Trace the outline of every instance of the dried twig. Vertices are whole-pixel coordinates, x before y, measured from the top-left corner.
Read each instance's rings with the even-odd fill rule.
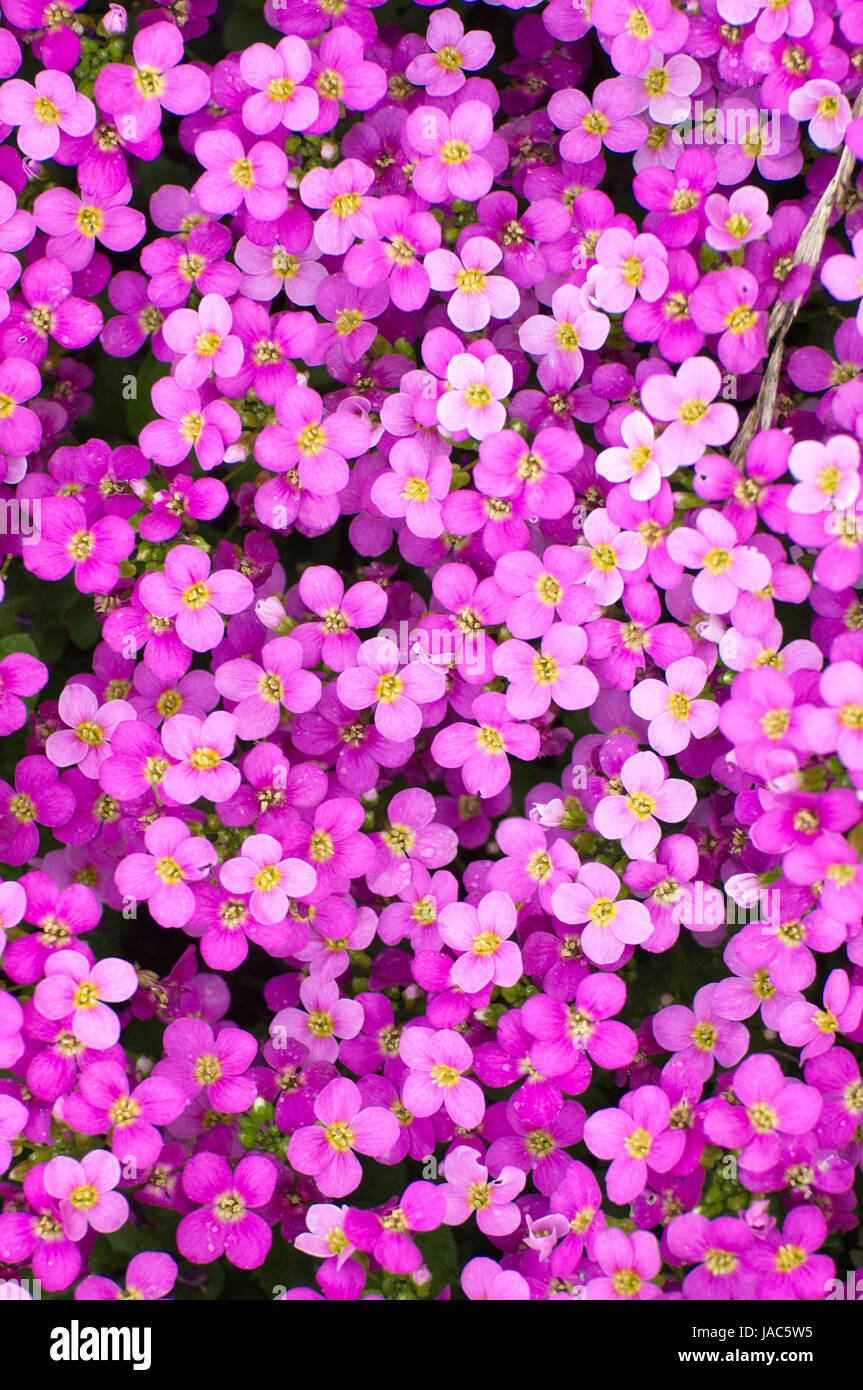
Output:
[[[774,418],[786,336],[806,296],[801,295],[792,302],[776,303],[769,316],[767,338],[773,345],[756,402],[748,414],[730,449],[730,457],[737,467],[742,466],[749,445],[757,432],[770,427]],[[793,260],[793,265],[807,265],[813,270],[818,263],[829,226],[831,213],[845,195],[851,183],[856,163],[856,156],[846,147],[843,151],[835,174],[821,196],[800,238]],[[863,90],[858,95],[852,110],[853,118],[863,114]]]

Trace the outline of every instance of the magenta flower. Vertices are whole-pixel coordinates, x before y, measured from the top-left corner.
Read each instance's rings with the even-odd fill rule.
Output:
[[[83,593],[110,592],[117,585],[120,575],[120,564],[129,557],[136,543],[133,527],[120,516],[108,515],[91,520],[84,505],[75,498],[50,496],[42,502],[44,531],[37,546],[28,546],[23,553],[25,567],[41,579],[57,580],[74,571],[75,586]]]
[[[163,418],[148,422],[139,434],[139,447],[153,460],[166,467],[174,467],[183,461],[193,449],[202,468],[209,470],[224,462],[228,447],[239,439],[242,429],[239,415],[225,400],[217,399],[204,404],[198,391],[180,386],[172,375],[156,381],[151,391],[152,404]]]
[[[411,111],[405,127],[405,139],[420,158],[412,176],[412,188],[429,203],[443,203],[456,199],[474,201],[488,192],[493,182],[493,167],[483,155],[493,140],[493,122],[491,110],[484,101],[468,100],[457,105],[450,116],[435,107],[421,106]]]
[[[521,1223],[521,1211],[513,1199],[523,1190],[527,1174],[515,1165],[503,1166],[494,1178],[490,1178],[489,1169],[481,1163],[479,1155],[475,1149],[466,1145],[458,1145],[449,1151],[441,1167],[445,1182],[442,1192],[445,1202],[444,1222],[451,1226],[460,1225],[475,1214],[480,1231],[492,1237],[511,1235]]]
[[[142,1170],[154,1164],[164,1144],[157,1126],[169,1124],[185,1109],[186,1098],[182,1090],[165,1078],[150,1076],[133,1088],[129,1083],[123,1068],[115,1062],[94,1062],[81,1073],[78,1090],[63,1100],[63,1117],[78,1133],[104,1135],[111,1131],[111,1150],[123,1165],[132,1160]]]
[[[582,949],[589,959],[599,965],[611,964],[619,960],[626,946],[645,942],[653,930],[648,911],[644,904],[631,899],[616,901],[621,882],[610,869],[601,864],[587,864],[580,867],[576,882],[561,884],[552,895],[552,912],[567,924],[584,924],[581,936]]]
[[[680,1265],[696,1265],[686,1275],[683,1282],[684,1297],[696,1301],[719,1299],[745,1300],[753,1297],[756,1277],[747,1257],[755,1241],[754,1231],[746,1222],[734,1217],[722,1216],[712,1220],[696,1212],[673,1216],[666,1229],[666,1239],[670,1253]]]
[[[601,1109],[590,1114],[585,1122],[584,1139],[589,1150],[600,1158],[612,1160],[606,1175],[606,1189],[611,1200],[618,1204],[629,1202],[643,1190],[648,1180],[648,1165],[654,1172],[668,1173],[680,1159],[686,1140],[685,1132],[669,1127],[671,1106],[667,1094],[657,1086],[647,1084],[623,1096],[619,1109]]]
[[[44,663],[27,653],[13,651],[0,658],[0,735],[8,735],[21,727],[27,720],[27,709],[23,699],[34,695],[47,684],[49,673]]]
[[[113,252],[128,252],[141,241],[146,231],[146,221],[142,213],[127,206],[132,193],[131,185],[127,182],[115,192],[107,193],[86,189],[80,198],[70,190],[57,186],[38,196],[33,206],[34,215],[40,229],[48,234],[47,256],[61,258],[71,271],[80,271],[89,266],[96,252],[97,241]]]
[[[589,1280],[585,1289],[585,1298],[592,1301],[650,1300],[662,1297],[662,1290],[651,1280],[659,1271],[661,1259],[656,1239],[649,1231],[635,1230],[628,1236],[618,1229],[613,1228],[599,1232],[593,1244],[593,1257],[604,1273]]]
[[[167,1299],[172,1292],[177,1278],[178,1270],[176,1262],[168,1254],[161,1252],[142,1252],[130,1260],[122,1287],[112,1280],[100,1275],[88,1275],[76,1285],[74,1295],[75,1301],[97,1301],[134,1300],[157,1301]],[[120,8],[112,5],[111,9]]]
[[[690,1064],[702,1079],[707,1080],[713,1072],[714,1060],[722,1067],[734,1067],[748,1050],[749,1033],[742,1023],[727,1021],[719,1006],[716,997],[717,984],[704,985],[695,993],[692,1010],[683,1005],[672,1005],[661,1010],[654,1016],[652,1024],[653,1034],[660,1046]]]
[[[187,823],[175,817],[164,815],[147,827],[144,838],[146,853],[133,853],[124,858],[115,871],[115,883],[122,894],[135,900],[146,901],[151,915],[162,927],[184,927],[195,915],[196,899],[188,883],[202,880],[219,858],[215,847],[203,836],[193,836]]]
[[[36,73],[33,85],[18,78],[5,82],[0,89],[0,121],[18,128],[17,142],[23,154],[37,160],[47,160],[57,153],[60,143],[60,133],[75,137],[84,136],[91,131],[96,121],[96,112],[92,102],[77,90],[71,78],[64,72],[47,70]]]
[[[5,1174],[10,1166],[13,1156],[13,1147],[9,1141],[17,1138],[24,1130],[29,1118],[29,1112],[25,1105],[10,1095],[0,1094],[0,1175]]]
[[[414,211],[406,198],[394,195],[382,198],[371,206],[371,215],[376,235],[351,247],[344,260],[344,271],[351,283],[362,289],[375,287],[386,282],[393,305],[405,311],[417,310],[426,303],[430,286],[428,272],[420,257],[440,247],[441,229],[435,218],[429,213]]]
[[[631,1028],[612,1019],[624,1006],[627,987],[615,973],[597,972],[579,981],[572,1005],[545,994],[531,995],[521,1009],[522,1021],[527,1034],[538,1040],[529,1050],[536,1066],[544,1074],[552,1078],[585,1072],[585,1053],[600,1067],[611,1069],[628,1066],[637,1051],[638,1041]],[[599,869],[605,866],[586,866]]]
[[[314,1176],[317,1187],[327,1197],[341,1197],[355,1190],[362,1178],[362,1167],[354,1151],[378,1158],[392,1149],[398,1138],[399,1124],[392,1111],[376,1106],[364,1107],[361,1092],[353,1082],[343,1078],[335,1078],[316,1097],[314,1108],[317,1124],[299,1129],[291,1137],[288,1149],[288,1161],[297,1171]]]
[[[516,638],[527,639],[542,636],[552,627],[556,615],[566,624],[577,626],[594,613],[594,605],[582,582],[582,563],[575,557],[571,546],[553,545],[546,549],[541,558],[530,551],[516,551],[504,554],[495,567],[495,580],[511,599],[506,608],[506,626]]]
[[[747,1253],[750,1266],[761,1276],[756,1288],[756,1299],[776,1301],[822,1300],[835,1272],[834,1261],[827,1256],[815,1253],[827,1238],[828,1229],[824,1216],[817,1207],[801,1206],[791,1211],[785,1219],[781,1233],[774,1228]]]
[[[398,648],[389,638],[376,638],[362,643],[357,654],[357,665],[339,674],[336,685],[338,697],[347,708],[359,711],[374,706],[374,720],[376,728],[386,738],[399,742],[416,737],[423,724],[423,706],[440,701],[445,694],[446,676],[443,670],[421,662],[411,662],[402,666]]]
[[[624,590],[624,575],[640,569],[646,558],[646,546],[642,537],[635,532],[622,531],[611,519],[605,508],[597,508],[586,517],[579,542],[570,552],[570,567],[600,606],[609,606],[620,598]]]
[[[277,424],[265,426],[256,440],[255,456],[264,467],[278,474],[294,472],[300,485],[319,495],[335,494],[346,486],[350,475],[345,459],[358,457],[370,447],[371,433],[367,420],[346,410],[336,410],[323,418],[323,403],[319,393],[299,384],[280,395],[276,403]]]
[[[466,1297],[471,1301],[529,1301],[531,1297],[529,1282],[515,1269],[502,1270],[500,1264],[487,1257],[481,1256],[470,1259],[461,1271],[460,1282]]]
[[[510,775],[508,754],[529,762],[536,757],[540,746],[539,731],[531,725],[521,723],[508,714],[504,695],[490,693],[476,697],[470,714],[477,724],[459,723],[453,724],[437,733],[432,744],[432,756],[442,767],[459,768],[468,793],[482,797],[493,797],[506,786]]]
[[[236,738],[236,722],[233,716],[223,711],[215,711],[202,721],[190,715],[178,714],[166,723],[162,732],[162,741],[165,751],[177,761],[165,770],[162,785],[167,795],[184,805],[191,805],[201,797],[218,804],[234,794],[242,782],[240,770],[230,760]]]
[[[224,1254],[228,1262],[241,1269],[253,1269],[263,1264],[273,1239],[268,1222],[255,1210],[267,1205],[273,1195],[278,1175],[277,1165],[263,1154],[251,1153],[242,1158],[233,1171],[225,1158],[216,1153],[201,1152],[194,1155],[185,1166],[182,1177],[184,1193],[200,1207],[183,1217],[177,1229],[177,1243],[180,1253],[193,1264],[207,1264]]]
[[[281,39],[274,49],[263,43],[252,43],[240,56],[240,70],[244,81],[254,92],[245,99],[242,107],[243,123],[247,129],[258,135],[266,135],[282,126],[291,131],[305,131],[313,124],[318,116],[319,104],[317,94],[305,81],[311,69],[312,57],[308,44],[301,38],[290,35]]]
[[[34,452],[38,447],[42,438],[42,425],[37,414],[22,404],[37,395],[41,388],[41,378],[37,367],[26,359],[12,356],[0,364],[0,450],[12,457],[24,457]]]
[[[115,123],[133,141],[143,140],[160,126],[163,108],[176,115],[187,115],[202,108],[210,97],[210,79],[202,69],[191,64],[182,64],[184,45],[181,30],[172,23],[157,23],[139,31],[132,42],[133,66],[111,63],[101,69],[96,79],[95,96],[100,108],[110,113]]]
[[[667,779],[662,762],[654,752],[632,754],[623,764],[619,774],[623,793],[604,796],[594,811],[594,822],[599,833],[609,839],[620,840],[624,853],[634,858],[644,857],[654,850],[661,836],[660,820],[677,822],[685,820],[696,804],[696,792],[691,783],[678,779]]]
[[[719,334],[717,349],[720,361],[732,372],[741,374],[755,369],[767,352],[767,314],[756,307],[759,301],[760,287],[758,280],[751,272],[741,267],[732,266],[707,275],[695,288],[689,300],[693,321],[704,333]]]
[[[292,629],[292,637],[300,643],[305,654],[305,664],[312,666],[321,660],[331,670],[339,673],[356,664],[360,641],[353,629],[373,627],[380,624],[387,607],[387,596],[382,586],[371,581],[362,581],[346,589],[336,570],[326,565],[312,565],[303,570],[299,583],[299,594],[310,613],[316,615],[317,621],[304,622]]]
[[[698,569],[692,590],[693,600],[704,613],[726,614],[733,608],[741,590],[750,593],[767,588],[771,578],[771,564],[764,554],[752,547],[739,545],[736,530],[721,513],[711,509],[703,509],[696,516],[695,528],[683,527],[672,532],[668,538],[668,549],[672,559],[690,569]]]
[[[190,1101],[202,1095],[209,1108],[221,1113],[237,1114],[248,1109],[256,1098],[257,1086],[248,1071],[257,1053],[258,1043],[252,1035],[236,1027],[222,1028],[216,1035],[208,1023],[198,1018],[183,1018],[169,1024],[163,1035],[164,1055],[156,1064],[152,1075],[166,1078],[179,1086]]]
[[[100,706],[98,699],[88,687],[80,684],[71,684],[64,687],[59,700],[59,715],[69,727],[50,734],[46,742],[46,756],[58,767],[78,766],[86,778],[97,778],[102,764],[110,755],[110,740],[117,726],[123,722],[135,719],[135,713],[131,705],[124,700],[111,700]]]
[[[47,1019],[65,1019],[70,1015],[69,1030],[87,1047],[103,1050],[116,1043],[120,1035],[119,1017],[107,1004],[129,1000],[138,987],[137,973],[132,965],[118,958],[104,958],[93,966],[80,951],[62,950],[51,954],[45,963],[45,977],[37,984],[34,999],[39,1012]]]
[[[423,1263],[422,1253],[408,1232],[436,1230],[444,1222],[446,1205],[444,1190],[429,1182],[417,1181],[409,1184],[400,1198],[387,1206],[381,1214],[352,1208],[347,1211],[344,1222],[344,1235],[355,1249],[368,1251],[383,1268],[395,1274],[409,1274]]]
[[[221,570],[211,573],[211,562],[206,553],[194,546],[181,545],[170,550],[166,556],[164,573],[151,572],[144,575],[139,586],[139,593],[148,611],[159,617],[175,618],[177,634],[184,644],[194,651],[209,651],[221,641],[224,631],[223,614],[239,613],[250,605],[254,590],[249,579],[233,570]]]
[[[768,1054],[755,1054],[748,1057],[734,1072],[733,1089],[738,1104],[733,1105],[726,1099],[718,1098],[709,1105],[704,1118],[705,1130],[710,1141],[726,1147],[740,1150],[739,1163],[759,1174],[774,1165],[779,1157],[781,1136],[807,1134],[818,1121],[823,1101],[819,1091],[798,1081],[786,1079],[776,1059]]]
[[[46,1192],[57,1201],[64,1236],[69,1240],[80,1241],[90,1228],[99,1233],[110,1233],[119,1229],[128,1218],[129,1210],[127,1199],[113,1190],[121,1177],[120,1164],[115,1156],[102,1149],[95,1149],[86,1154],[80,1162],[68,1156],[58,1156],[51,1159],[44,1169],[44,1184]]]
[[[688,746],[692,738],[705,739],[718,725],[720,712],[718,704],[712,700],[698,698],[707,683],[708,670],[704,662],[694,657],[686,657],[671,663],[666,669],[665,680],[646,679],[639,682],[631,693],[630,702],[635,713],[649,721],[648,738],[652,748],[662,756],[675,755]]]
[[[472,1051],[466,1040],[452,1029],[435,1030],[419,1026],[406,1029],[401,1036],[399,1048],[400,1058],[410,1070],[402,1085],[402,1099],[409,1112],[423,1118],[434,1114],[443,1107],[453,1122],[467,1131],[479,1125],[485,1112],[485,1103],[481,1087],[464,1075],[472,1066]]]

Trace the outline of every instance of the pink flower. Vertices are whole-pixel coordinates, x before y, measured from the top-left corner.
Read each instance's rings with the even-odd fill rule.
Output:
[[[122,860],[115,872],[115,882],[120,892],[134,899],[147,902],[151,915],[162,926],[171,928],[185,926],[194,916],[196,901],[189,883],[203,879],[219,858],[215,847],[202,835],[193,836],[187,823],[170,815],[158,819],[148,826],[144,838],[146,853],[131,854]]]
[[[244,207],[252,218],[275,222],[286,210],[288,202],[287,182],[288,162],[283,150],[269,139],[255,142],[248,150],[238,136],[227,130],[206,130],[195,141],[195,157],[206,170],[194,185],[195,195],[204,209],[217,215]],[[221,375],[233,375],[232,371],[222,371]]]
[[[767,588],[771,578],[771,563],[762,552],[753,547],[737,545],[737,534],[732,524],[720,513],[710,508],[698,512],[695,528],[683,527],[671,532],[667,540],[669,554],[673,560],[687,568],[700,570],[693,583],[692,594],[693,600],[703,612],[721,614],[731,612],[741,590],[752,593]]]
[[[798,481],[792,489],[787,502],[790,511],[803,515],[815,515],[833,507],[839,511],[852,508],[860,492],[860,450],[858,442],[849,435],[834,435],[823,443],[816,440],[802,440],[794,444],[788,457],[788,469]]]
[[[190,1100],[201,1097],[208,1107],[221,1113],[236,1114],[247,1110],[256,1098],[257,1088],[254,1079],[247,1074],[257,1053],[258,1043],[252,1035],[236,1027],[222,1027],[216,1036],[210,1025],[201,1018],[180,1018],[169,1024],[163,1035],[164,1057],[156,1063],[153,1075],[166,1077],[180,1087]]]
[[[363,581],[353,585],[346,591],[338,571],[326,565],[312,565],[304,569],[299,581],[299,594],[310,613],[316,615],[317,621],[304,622],[292,629],[292,637],[301,644],[306,655],[306,664],[313,666],[321,659],[331,671],[340,672],[355,664],[360,641],[353,629],[373,627],[381,622],[387,607],[387,592],[377,582]]]
[[[490,191],[493,180],[493,168],[482,153],[493,139],[492,113],[484,101],[469,100],[459,104],[449,117],[437,107],[421,106],[412,111],[405,126],[405,137],[410,146],[421,157],[412,175],[412,188],[429,203],[445,203],[454,199],[462,199],[473,202]]]
[[[120,1163],[114,1155],[100,1148],[85,1154],[80,1162],[68,1156],[56,1156],[44,1168],[44,1183],[46,1192],[57,1201],[64,1235],[69,1240],[80,1241],[90,1228],[99,1233],[111,1233],[123,1226],[129,1215],[128,1201],[119,1193],[113,1191],[121,1177]]]
[[[316,1097],[314,1108],[317,1124],[302,1128],[292,1135],[288,1148],[288,1162],[297,1170],[314,1176],[317,1187],[325,1196],[339,1198],[355,1190],[362,1178],[362,1167],[354,1151],[376,1157],[386,1154],[398,1141],[399,1123],[390,1110],[375,1106],[364,1108],[360,1090],[352,1081],[336,1077]]]
[[[484,798],[494,796],[506,786],[510,775],[508,754],[530,762],[539,753],[540,739],[538,730],[531,725],[518,722],[508,714],[504,697],[496,692],[477,696],[470,713],[479,724],[455,723],[437,733],[432,744],[432,756],[442,767],[459,767],[467,792]]]
[[[673,448],[680,464],[695,463],[709,446],[725,444],[735,435],[738,425],[737,411],[730,404],[714,401],[722,386],[722,377],[718,365],[704,357],[690,357],[681,365],[675,377],[661,373],[649,376],[641,388],[641,398],[645,411],[656,420],[670,422],[664,437],[669,448]]]
[[[100,706],[97,697],[86,685],[71,684],[64,687],[59,700],[59,715],[70,728],[50,734],[46,742],[46,755],[58,767],[78,766],[85,777],[97,778],[102,764],[110,755],[110,738],[119,724],[136,718],[134,708],[125,700],[111,700]]]
[[[206,553],[194,546],[181,545],[170,550],[166,556],[164,573],[152,572],[144,575],[137,590],[148,611],[160,617],[175,618],[177,634],[183,643],[193,651],[208,652],[221,641],[224,633],[222,614],[240,613],[250,605],[254,592],[251,582],[245,575],[226,569],[211,573],[211,561]]]
[[[518,719],[532,719],[544,715],[553,701],[559,708],[568,710],[589,708],[599,694],[599,683],[594,673],[579,664],[587,651],[587,639],[582,629],[556,622],[542,638],[540,654],[526,642],[511,639],[495,649],[493,656],[494,674],[505,676],[509,682],[506,697],[507,711]]]
[[[766,235],[772,225],[767,194],[762,190],[752,186],[746,186],[733,190],[730,199],[718,193],[712,194],[705,200],[705,213],[708,223],[705,234],[705,238],[709,246],[718,251],[730,251]]]
[[[262,1264],[270,1248],[272,1237],[268,1222],[254,1209],[265,1207],[273,1196],[279,1171],[277,1165],[263,1154],[253,1153],[243,1157],[232,1172],[227,1160],[218,1153],[200,1152],[193,1155],[183,1170],[183,1188],[187,1197],[200,1204],[200,1208],[185,1215],[177,1228],[177,1245],[180,1253],[194,1264],[207,1264],[224,1254],[228,1262],[241,1269],[254,1269]]]
[[[604,1273],[588,1281],[585,1292],[586,1300],[593,1301],[651,1300],[662,1297],[662,1290],[651,1280],[660,1270],[661,1258],[656,1239],[649,1231],[635,1230],[629,1237],[616,1228],[599,1232],[593,1246],[593,1256]]]
[[[343,255],[355,239],[373,237],[375,232],[371,214],[373,199],[366,196],[374,181],[375,173],[358,159],[346,159],[333,169],[315,168],[307,171],[300,184],[300,198],[306,207],[324,210],[315,223],[315,241],[325,255]]]
[[[600,155],[603,146],[617,153],[636,150],[646,139],[645,125],[632,114],[636,104],[636,94],[632,86],[616,78],[598,83],[590,97],[578,89],[567,88],[553,93],[548,105],[548,118],[560,129],[566,132],[560,141],[560,152],[563,159],[575,164],[586,163]]]
[[[802,86],[790,94],[788,104],[789,115],[799,122],[809,120],[809,138],[819,149],[834,150],[843,143],[843,138],[852,118],[851,105],[836,83],[826,78],[815,78],[806,81]]]
[[[530,1286],[525,1278],[515,1270],[503,1270],[498,1263],[487,1257],[479,1256],[468,1261],[461,1272],[460,1283],[467,1298],[472,1301],[529,1301],[531,1297]]]
[[[583,572],[580,561],[575,559],[572,546],[553,545],[546,549],[541,558],[530,551],[517,551],[506,554],[498,561],[495,570],[495,580],[513,601],[506,607],[506,626],[516,638],[528,639],[543,635],[552,627],[556,614],[565,624],[578,625],[594,613],[594,604],[582,581]]]
[[[647,909],[643,904],[631,899],[615,902],[621,883],[609,867],[598,863],[581,866],[575,883],[565,883],[556,888],[552,897],[552,912],[565,923],[582,924],[581,943],[585,955],[597,965],[609,965],[619,960],[627,945],[634,945],[646,941],[654,929]]]
[[[624,574],[637,570],[642,566],[647,554],[646,543],[637,533],[623,531],[612,521],[604,508],[598,508],[587,515],[579,542],[571,551],[571,565],[599,606],[609,606],[619,599],[624,589]]]
[[[413,1114],[421,1118],[435,1114],[443,1106],[453,1123],[467,1130],[475,1128],[482,1120],[485,1110],[483,1092],[477,1083],[466,1078],[463,1074],[472,1066],[472,1051],[466,1040],[452,1029],[435,1030],[418,1026],[407,1028],[401,1035],[399,1053],[401,1059],[410,1070],[402,1085],[402,1098],[407,1109]]]
[[[806,1001],[790,1003],[783,1011],[778,1030],[782,1041],[788,1045],[801,1048],[800,1062],[822,1055],[834,1046],[837,1033],[853,1034],[858,1028],[863,1007],[863,988],[852,986],[846,970],[834,969],[824,984],[822,1009]]]
[[[530,316],[519,328],[519,343],[525,351],[544,358],[540,368],[542,374],[545,362],[553,363],[555,371],[563,376],[567,383],[574,384],[582,375],[584,368],[583,350],[595,350],[602,346],[608,335],[610,322],[605,315],[597,312],[585,295],[584,289],[565,284],[555,291],[551,303],[553,319],[543,315]]]
[[[333,495],[346,487],[350,475],[345,459],[358,457],[371,447],[371,432],[368,420],[359,415],[338,409],[323,418],[323,401],[318,392],[299,385],[279,394],[276,404],[277,424],[266,426],[259,435],[255,447],[255,456],[264,467],[280,475],[295,470],[301,486],[320,496]]]
[[[244,82],[254,90],[244,101],[242,110],[244,126],[256,134],[265,136],[281,125],[291,131],[305,131],[316,120],[319,108],[318,96],[312,87],[304,84],[311,68],[311,51],[304,39],[290,35],[281,39],[273,50],[264,43],[254,43],[243,51],[240,58],[240,69]]]
[[[651,234],[634,235],[625,228],[607,228],[601,235],[595,249],[596,265],[589,270],[587,284],[600,308],[610,313],[621,313],[633,303],[637,295],[649,302],[654,302],[663,296],[668,285],[667,253],[661,241]]]
[[[190,715],[178,714],[166,723],[162,732],[162,741],[166,752],[178,761],[165,771],[162,783],[165,792],[175,801],[189,806],[202,797],[217,804],[226,800],[235,793],[241,782],[241,772],[230,760],[236,737],[236,722],[231,714],[217,710],[202,721]]]
[[[387,638],[375,638],[363,643],[357,652],[357,666],[340,673],[337,682],[338,697],[349,709],[362,710],[374,705],[374,720],[376,728],[386,738],[399,742],[416,737],[423,724],[423,706],[441,700],[446,692],[446,676],[444,671],[421,662],[410,662],[402,667],[397,645]]]
[[[201,109],[210,97],[210,79],[202,69],[191,64],[180,64],[185,52],[181,30],[172,23],[158,23],[138,31],[132,45],[134,65],[112,63],[101,69],[96,79],[95,98],[100,108],[110,113],[114,122],[130,140],[139,142],[159,128],[163,107],[173,114],[186,115]]]
[[[246,657],[224,662],[215,670],[216,689],[229,700],[238,702],[232,712],[236,722],[238,736],[243,739],[261,739],[274,732],[280,722],[283,708],[297,714],[314,708],[320,699],[322,687],[319,677],[303,668],[304,658],[303,649],[299,642],[290,637],[279,637],[264,645],[259,663]]]
[[[432,288],[444,293],[452,292],[446,308],[450,320],[463,332],[475,332],[485,327],[491,318],[510,319],[518,309],[520,297],[517,287],[506,277],[488,274],[503,260],[503,251],[493,240],[477,235],[465,242],[459,256],[446,249],[431,250],[425,257],[424,264]]]
[[[612,447],[604,449],[596,459],[596,471],[603,477],[614,483],[629,482],[629,496],[636,501],[644,501],[656,496],[661,487],[662,479],[671,475],[677,468],[679,460],[675,450],[663,433],[657,440],[652,422],[640,411],[634,410],[627,414],[620,426],[620,431],[625,447]]]
[[[606,1189],[612,1202],[622,1204],[630,1201],[642,1192],[648,1181],[648,1167],[658,1173],[668,1173],[680,1159],[686,1140],[683,1130],[669,1128],[671,1106],[667,1094],[657,1086],[647,1084],[622,1097],[619,1109],[600,1109],[589,1115],[585,1123],[584,1140],[591,1153],[612,1161],[606,1175]]]
[[[5,82],[0,89],[0,122],[19,127],[17,139],[19,147],[24,155],[37,160],[47,160],[57,153],[60,143],[60,132],[76,138],[87,135],[96,123],[96,112],[92,102],[77,90],[71,78],[64,72],[45,70],[36,73],[33,85],[18,78]]]
[[[335,1062],[339,1053],[338,1038],[348,1039],[356,1037],[363,1027],[364,1016],[362,1006],[358,1001],[343,996],[334,980],[308,977],[301,983],[299,994],[303,1009],[291,1008],[282,1009],[275,1016],[270,1026],[270,1035],[277,1047],[283,1039],[292,1038],[309,1048],[310,1061]]]
[[[243,360],[243,348],[241,338],[231,333],[232,313],[229,304],[220,294],[208,294],[203,297],[197,310],[183,308],[174,310],[165,321],[162,332],[166,343],[173,352],[181,356],[174,366],[174,375],[178,386],[189,389],[200,387],[214,371],[219,376],[231,377],[239,373]]]
[[[424,87],[428,95],[435,97],[451,96],[465,85],[464,69],[471,71],[484,68],[493,55],[495,46],[491,34],[484,30],[465,32],[461,17],[453,10],[446,8],[435,12],[430,18],[426,35],[426,41],[431,52],[421,54],[408,63],[404,73],[409,83]]]
[[[690,1064],[704,1081],[713,1073],[714,1060],[723,1068],[735,1066],[745,1054],[749,1045],[749,1031],[739,1022],[728,1021],[717,1003],[716,994],[717,984],[704,985],[695,993],[692,1009],[682,1005],[674,1005],[661,1009],[652,1020],[653,1034],[659,1046]]]
[[[128,252],[142,240],[146,232],[146,220],[141,212],[127,206],[132,194],[131,184],[126,182],[118,191],[109,193],[87,190],[79,197],[69,189],[54,187],[38,196],[32,208],[39,228],[48,234],[46,250],[48,256],[61,258],[71,271],[81,271],[90,264],[95,254],[97,241],[112,252]]]
[[[450,979],[467,994],[477,994],[491,982],[504,989],[516,984],[522,973],[521,953],[517,945],[509,940],[516,928],[517,916],[514,904],[505,892],[494,891],[484,895],[477,907],[464,903],[452,903],[442,909],[438,916],[439,931],[443,941],[458,954],[450,972]]]
[[[220,882],[230,893],[250,894],[249,905],[254,918],[266,925],[272,925],[285,919],[290,905],[290,898],[305,898],[315,890],[317,878],[314,868],[300,859],[284,857],[278,841],[271,834],[252,835],[243,842],[241,855],[224,862],[219,871]]]
[[[644,679],[631,691],[630,702],[635,713],[649,721],[648,738],[652,747],[662,755],[675,755],[688,746],[692,737],[699,739],[707,737],[719,723],[719,706],[714,700],[697,698],[704,689],[708,678],[708,668],[699,658],[689,657],[672,662],[666,669],[665,680]]]
[[[447,384],[450,388],[437,400],[437,417],[442,427],[454,434],[465,430],[474,439],[481,440],[501,430],[506,420],[506,409],[500,402],[511,392],[513,379],[511,364],[502,355],[494,354],[482,361],[472,353],[455,353],[447,365]]]
[[[644,858],[654,850],[661,836],[659,819],[672,822],[684,821],[693,808],[697,798],[694,786],[689,782],[677,779],[667,780],[661,760],[654,752],[632,754],[624,763],[619,774],[624,793],[606,796],[600,801],[594,813],[594,822],[599,833],[606,838],[619,840],[624,851],[630,858]]]
[[[404,517],[409,531],[417,536],[432,539],[443,534],[442,504],[449,492],[452,478],[452,468],[449,458],[442,454],[429,458],[413,439],[401,439],[394,444],[389,456],[389,471],[381,474],[374,480],[370,493],[371,502],[387,517]]]
[[[25,568],[42,579],[55,580],[73,572],[77,589],[83,593],[106,593],[115,588],[120,578],[119,564],[130,556],[135,544],[135,532],[128,522],[119,516],[109,515],[91,519],[92,515],[79,500],[73,497],[48,496],[42,503],[44,530],[38,546],[26,547],[23,552]]]
[[[467,1145],[458,1145],[449,1151],[440,1169],[445,1179],[442,1190],[445,1201],[444,1222],[450,1226],[460,1225],[475,1213],[479,1229],[488,1236],[495,1237],[511,1235],[521,1223],[521,1211],[513,1199],[524,1189],[527,1174],[519,1168],[511,1165],[504,1166],[494,1178],[490,1178],[489,1171],[481,1162],[477,1150]]]
[[[108,1003],[129,1000],[138,988],[137,973],[132,965],[121,959],[108,956],[92,966],[86,956],[75,950],[61,950],[51,954],[45,962],[45,977],[37,984],[34,997],[37,1009],[47,1019],[65,1019],[70,1016],[69,1029],[86,1047],[103,1050],[113,1046],[120,1036],[120,1022],[115,1012],[108,1007]]]

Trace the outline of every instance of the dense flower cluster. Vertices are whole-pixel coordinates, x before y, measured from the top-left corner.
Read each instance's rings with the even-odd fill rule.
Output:
[[[863,220],[853,161],[863,154],[863,4],[813,0],[558,0],[414,7],[407,32],[377,0],[275,0],[234,14],[210,0],[130,8],[4,0],[0,48],[0,730],[10,751],[0,796],[0,1275],[76,1299],[282,1296],[287,1299],[824,1299],[849,1267],[863,1154],[863,876],[860,798],[863,787]]]

